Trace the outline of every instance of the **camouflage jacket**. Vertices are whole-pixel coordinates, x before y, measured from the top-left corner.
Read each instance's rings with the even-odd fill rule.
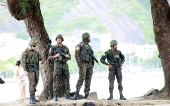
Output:
[[[6,82],[0,78],[0,84],[4,84]]]
[[[34,50],[31,50],[29,48],[25,49],[26,50],[22,53],[21,60],[21,64],[23,67],[25,71],[31,71],[32,67],[32,66],[30,65],[35,64],[39,65],[39,61],[41,61],[41,57],[39,53],[38,52]]]
[[[120,52],[122,51],[117,50],[113,51],[114,50],[110,49],[104,53],[105,54],[101,56],[103,57],[100,58],[101,63],[106,65],[116,63],[114,62],[119,62],[119,64],[120,64],[124,63],[125,59],[124,55]],[[105,60],[107,57],[107,63]]]
[[[75,53],[75,57],[78,65],[79,66],[83,63],[93,63],[94,65],[94,60],[92,58],[88,53],[87,50],[82,46],[84,46],[88,49],[90,49],[93,53],[92,47],[88,44],[85,45],[83,42],[80,42],[76,47]]]
[[[64,45],[61,47],[57,46],[59,45],[55,45],[51,47],[49,51],[48,59],[53,60],[55,61],[53,62],[60,62],[65,63],[72,58],[71,57],[71,55],[67,46],[65,45]],[[58,53],[54,51],[56,51],[56,47],[57,48],[65,54],[68,54],[70,57],[70,58],[67,58],[63,56],[62,57],[60,53],[60,57],[56,58],[54,58],[54,54],[55,55]]]

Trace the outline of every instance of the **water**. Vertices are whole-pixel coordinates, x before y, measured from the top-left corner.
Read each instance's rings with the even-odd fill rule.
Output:
[[[142,96],[148,91],[153,88],[159,89],[160,90],[164,85],[164,79],[163,72],[159,71],[155,72],[142,72],[135,74],[127,73],[123,73],[123,93],[124,95],[127,99],[130,98]],[[93,76],[91,84],[91,92],[96,91],[99,99],[104,98],[108,98],[109,96],[109,88],[108,83],[109,85],[108,77],[108,73],[94,73]],[[19,98],[19,90],[16,82],[15,79],[10,79],[10,83],[8,80],[6,84],[0,84],[0,103],[9,102],[9,101],[18,100]],[[71,92],[76,90],[75,86],[76,86],[77,81],[78,77],[78,74],[76,74],[70,76],[70,82]],[[119,98],[119,94],[118,89],[117,82],[116,79],[114,84],[115,86],[114,93],[114,97],[115,99]],[[43,85],[41,79],[38,84],[37,89],[36,95],[39,95],[43,89]],[[83,85],[80,91],[80,94],[84,94],[84,85]],[[27,86],[26,94],[26,98],[29,98],[28,88]]]

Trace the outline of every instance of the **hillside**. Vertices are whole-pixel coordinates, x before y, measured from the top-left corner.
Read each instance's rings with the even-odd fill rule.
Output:
[[[88,31],[93,34],[99,34],[97,33],[107,34],[109,33],[112,38],[119,40],[119,42],[129,43],[133,42],[138,44],[147,43],[154,43],[154,37],[152,25],[152,19],[150,9],[150,1],[142,0],[122,0],[118,1],[114,0],[62,0],[55,1],[55,0],[46,1],[48,0],[40,0],[42,12],[44,19],[45,26],[50,36],[55,34],[61,33],[66,36],[76,35],[80,36],[84,31]],[[8,11],[7,5],[3,6],[0,6],[1,11],[0,14],[0,33],[9,32],[15,32],[21,38],[24,36],[28,36],[23,21],[18,21],[11,16]]]

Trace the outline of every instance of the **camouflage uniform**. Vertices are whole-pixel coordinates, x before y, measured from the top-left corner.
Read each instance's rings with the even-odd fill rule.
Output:
[[[25,49],[26,50],[22,53],[21,60],[21,64],[23,67],[25,72],[26,70],[28,73],[29,87],[30,99],[29,103],[32,104],[37,104],[35,103],[40,101],[38,100],[36,100],[35,97],[36,87],[38,83],[39,77],[39,61],[41,61],[41,59],[40,55],[35,49],[35,48],[37,44],[36,40],[32,39],[31,39],[29,43],[29,48]]]
[[[67,62],[70,58],[66,58],[60,55],[60,57],[58,58],[54,58],[54,55],[57,53],[55,52],[57,47],[60,51],[64,51],[62,52],[71,56],[69,51],[68,47],[64,45],[61,47],[57,45],[54,46],[52,46],[49,53],[49,58],[50,60],[54,60],[54,66],[53,81],[53,93],[54,97],[56,95],[58,95],[58,88],[62,86],[61,84],[62,80],[64,83],[66,94],[69,94],[70,92],[70,85],[69,80],[70,76]]]
[[[6,82],[0,78],[0,84],[4,84]]]
[[[39,70],[35,71],[37,72],[32,72],[32,64],[36,64],[39,65],[39,61],[41,61],[41,58],[38,52],[34,50],[30,50],[28,47],[23,53],[21,57],[21,63],[24,69],[24,70],[28,72],[29,87],[29,91],[30,95],[35,95],[36,89],[36,87],[38,83],[39,77],[38,79]]]
[[[93,72],[93,68],[94,62],[90,56],[87,52],[87,50],[86,50],[82,47],[83,45],[87,47],[85,48],[91,49],[93,51],[91,46],[89,44],[85,44],[82,42],[76,46],[76,50],[75,57],[79,67],[79,78],[76,85],[76,91],[79,91],[83,84],[83,83],[85,79],[85,86],[84,90],[85,94],[88,94],[90,90],[91,79],[92,77]]]
[[[109,68],[109,77],[108,75],[109,83],[109,90],[111,98],[113,98],[113,93],[114,85],[115,75],[117,80],[118,86],[118,87],[120,95],[120,99],[124,100],[125,98],[123,97],[122,90],[123,90],[122,83],[122,71],[121,73],[122,68],[120,67],[116,70],[113,71],[114,66],[113,64],[119,64],[119,66],[124,63],[125,59],[123,54],[120,52],[122,51],[116,50],[113,51],[112,49],[110,49],[104,53],[104,56],[103,54],[100,60],[102,64],[108,65],[110,65],[108,64],[113,65],[113,68]],[[107,62],[105,62],[105,60],[107,57]],[[108,100],[110,100],[109,97]],[[116,43],[117,45],[117,40]],[[113,43],[112,41],[111,44]],[[119,74],[118,72],[119,70]]]

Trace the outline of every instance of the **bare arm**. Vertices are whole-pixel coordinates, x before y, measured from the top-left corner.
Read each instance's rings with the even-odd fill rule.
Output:
[[[17,78],[18,74],[19,74],[19,70],[17,68],[15,77]]]

